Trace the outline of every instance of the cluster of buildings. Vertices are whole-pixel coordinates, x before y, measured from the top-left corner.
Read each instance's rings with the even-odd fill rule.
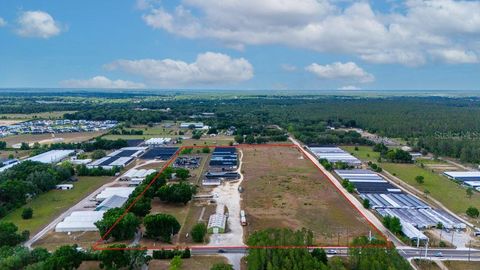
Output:
[[[92,132],[96,131],[107,130],[117,126],[118,122],[109,120],[103,121],[75,120],[61,119],[63,120],[37,120],[24,122],[6,126],[0,126],[0,137],[3,137],[11,135],[26,134],[35,134],[58,133],[87,132]]]
[[[98,231],[98,229],[95,225],[96,222],[102,220],[104,213],[110,209],[122,207],[126,202],[135,189],[135,187],[107,187],[96,196],[95,199],[97,203],[95,210],[87,211],[75,211],[71,213],[61,222],[56,225],[55,232],[75,232]]]
[[[114,167],[118,167],[122,168],[126,166],[134,160],[145,153],[148,148],[146,147],[125,147],[111,153],[105,157],[99,159],[91,162],[87,164],[87,168],[98,168],[100,167],[107,170],[113,169]]]
[[[449,214],[439,209],[434,209],[418,198],[410,194],[404,192],[392,184],[380,175],[370,170],[358,169],[353,170],[336,170],[335,173],[343,180],[347,180],[353,184],[362,199],[369,201],[370,207],[376,211],[382,217],[389,216],[399,218],[402,225],[403,233],[413,241],[417,241],[417,244],[428,239],[421,230],[437,227],[440,222],[444,229],[450,230],[457,229],[461,230],[466,228],[466,224]]]
[[[152,169],[131,169],[121,176],[119,180],[122,181],[128,181],[129,185],[132,186],[137,186],[141,184],[146,178],[148,176],[152,174],[157,172],[156,170]]]
[[[480,191],[480,171],[446,171],[448,172],[444,172],[444,175],[450,179],[454,180],[458,182],[467,187],[472,188],[478,191]]]
[[[173,165],[173,167],[181,168],[185,168],[194,169],[200,167],[201,157],[197,156],[192,156],[194,157],[188,156],[183,156],[181,157],[177,157]]]
[[[316,159],[322,159],[326,160],[331,163],[344,163],[351,167],[357,168],[361,166],[361,161],[349,153],[338,147],[321,147],[309,146],[308,149],[310,151],[318,158]]]
[[[209,164],[209,169],[206,174],[202,182],[203,186],[216,186],[220,185],[222,181],[234,181],[240,179],[240,174],[236,171],[238,164],[238,156],[236,151],[237,149],[233,147],[216,147],[213,152]]]

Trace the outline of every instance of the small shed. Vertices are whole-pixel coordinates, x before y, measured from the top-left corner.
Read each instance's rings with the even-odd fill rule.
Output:
[[[217,213],[210,216],[207,228],[209,233],[214,233],[212,234],[220,233],[224,233],[226,228],[226,226],[227,216],[223,214]]]

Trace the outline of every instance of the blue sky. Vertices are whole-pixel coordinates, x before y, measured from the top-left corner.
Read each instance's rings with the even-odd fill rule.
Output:
[[[480,84],[480,1],[428,0],[384,1],[294,0],[184,0],[178,1],[142,0],[105,0],[59,1],[17,0],[0,2],[0,88],[21,87],[110,88],[195,89],[376,89],[380,90],[441,89],[479,90]]]

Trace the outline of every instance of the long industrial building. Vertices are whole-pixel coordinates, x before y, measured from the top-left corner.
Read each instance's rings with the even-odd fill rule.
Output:
[[[370,170],[357,169],[355,170],[336,170],[335,173],[343,180],[347,179],[354,185],[361,198],[369,201],[370,207],[383,217],[387,216],[398,217],[402,225],[403,233],[412,240],[424,241],[428,238],[419,230],[435,227],[440,223],[447,229],[465,229],[466,225],[458,219],[443,211],[434,209],[427,204],[411,194],[405,193],[382,176]]]
[[[111,169],[115,167],[122,167],[122,168],[126,166],[136,158],[144,154],[148,147],[126,147],[115,151],[105,157],[94,161],[88,164],[87,167],[92,168],[101,167],[104,169]]]
[[[76,211],[78,212],[73,212],[61,222],[56,225],[55,230],[57,232],[75,232],[94,231],[98,231],[98,229],[94,223],[102,219],[105,211]]]
[[[319,147],[311,146],[307,148],[319,159],[324,159],[331,163],[335,163],[340,162],[345,163],[350,166],[357,167],[361,166],[361,161],[347,152],[343,150],[338,147]]]
[[[26,159],[27,160],[31,161],[44,163],[49,164],[54,164],[59,162],[63,160],[75,152],[74,150],[52,150],[47,152],[46,152],[30,158]]]

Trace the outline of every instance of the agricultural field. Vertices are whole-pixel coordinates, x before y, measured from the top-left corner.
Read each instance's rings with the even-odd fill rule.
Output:
[[[242,171],[246,180],[241,184],[245,190],[242,194],[242,208],[246,210],[248,225],[245,230],[247,235],[255,231],[273,227],[286,227],[294,229],[306,228],[312,230],[319,245],[346,245],[355,237],[368,234],[371,229],[366,221],[335,188],[318,170],[310,161],[305,159],[298,149],[291,147],[256,147],[243,149],[244,154]]]
[[[174,125],[171,127],[164,127],[164,123],[160,125],[156,125],[152,127],[145,125],[137,125],[130,128],[123,128],[127,131],[135,130],[139,130],[143,131],[143,135],[117,135],[109,134],[104,136],[103,138],[112,140],[121,138],[126,140],[137,139],[146,139],[158,137],[169,137],[171,138],[181,136],[185,136],[179,134],[180,129],[178,125]],[[191,134],[190,130],[185,129],[181,130],[186,134]]]
[[[67,143],[72,142],[81,142],[86,141],[99,136],[103,135],[106,131],[98,131],[96,132],[80,132],[72,133],[50,134],[26,134],[10,136],[0,139],[3,141],[7,142],[7,146],[10,147],[13,145],[24,142],[31,144],[32,143],[38,142],[41,144],[48,144],[56,142],[63,142]]]
[[[16,120],[20,122],[35,119],[59,119],[63,118],[63,115],[67,113],[74,113],[77,111],[55,111],[53,112],[34,113],[30,114],[0,114],[0,121],[9,120]]]
[[[480,193],[475,192],[470,199],[466,194],[466,189],[456,183],[441,175],[440,172],[436,172],[431,169],[427,169],[427,165],[423,168],[415,164],[404,164],[384,162],[379,164],[384,170],[400,179],[404,182],[413,187],[422,193],[427,189],[430,193],[428,196],[437,200],[450,210],[463,217],[469,219],[465,214],[466,209],[470,206],[480,208]],[[363,160],[368,160],[368,156],[373,157],[379,154],[372,151],[371,147],[361,146],[358,151],[354,151],[354,147],[342,147],[346,150],[352,153],[359,158]],[[419,175],[424,176],[424,184],[418,184],[414,177]]]
[[[29,202],[24,206],[13,211],[3,218],[2,221],[8,221],[12,222],[18,226],[20,231],[25,230],[29,230],[31,235],[35,234],[57,216],[94,191],[107,182],[111,181],[111,177],[79,177],[78,181],[74,183],[74,188],[71,190],[52,190],[46,193],[40,195]],[[25,220],[21,218],[22,209],[30,206],[33,210],[33,219]]]

